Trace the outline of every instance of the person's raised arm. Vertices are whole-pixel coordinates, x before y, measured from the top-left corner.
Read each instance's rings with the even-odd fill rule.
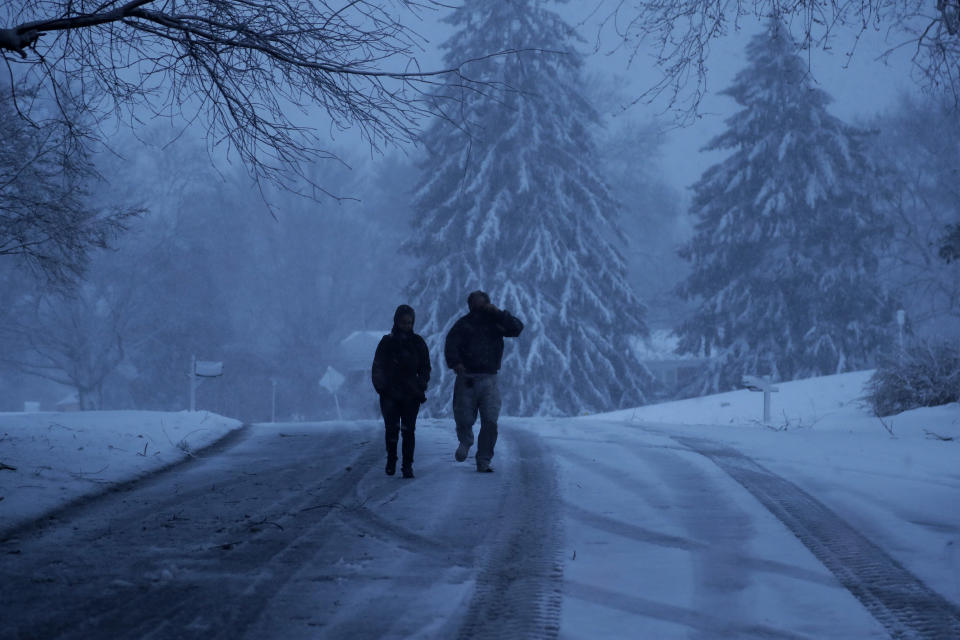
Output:
[[[518,337],[524,328],[522,321],[505,310],[501,310],[490,302],[485,308],[495,319],[495,324],[503,337]]]

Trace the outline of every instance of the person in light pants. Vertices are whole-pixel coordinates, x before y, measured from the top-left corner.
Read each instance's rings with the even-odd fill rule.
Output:
[[[473,427],[479,414],[481,426],[477,439],[476,466],[478,472],[493,472],[491,464],[498,435],[498,420],[501,404],[497,375],[501,366],[505,337],[518,337],[523,329],[523,323],[509,312],[501,309],[491,303],[489,295],[482,291],[474,291],[468,295],[468,313],[457,320],[446,337],[444,353],[447,366],[456,373],[453,398],[453,410],[458,442],[455,459],[461,462],[465,460],[474,441]]]

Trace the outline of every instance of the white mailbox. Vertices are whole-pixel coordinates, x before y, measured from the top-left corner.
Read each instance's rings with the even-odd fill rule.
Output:
[[[743,386],[752,391],[763,392],[763,425],[770,425],[770,393],[779,391],[778,387],[774,386],[769,378],[762,378],[755,376],[744,375],[742,381]]]

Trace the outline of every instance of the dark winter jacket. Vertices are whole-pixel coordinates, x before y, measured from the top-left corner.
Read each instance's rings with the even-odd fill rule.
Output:
[[[383,336],[376,350],[372,367],[372,382],[377,393],[395,400],[414,399],[425,402],[425,393],[430,377],[431,369],[428,348],[423,338],[419,334],[398,330],[396,323],[399,316],[405,314],[413,316],[413,309],[406,305],[401,305],[397,310],[394,317],[394,326],[390,334]]]
[[[505,310],[492,312],[485,310],[475,310],[457,320],[446,337],[444,354],[447,364],[452,370],[462,363],[467,373],[496,374],[500,369],[504,347],[503,337],[518,337],[524,326],[520,320]]]

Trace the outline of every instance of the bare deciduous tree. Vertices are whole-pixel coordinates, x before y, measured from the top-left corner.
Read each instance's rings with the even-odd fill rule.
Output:
[[[884,278],[903,305],[914,331],[928,335],[958,333],[953,327],[960,327],[960,265],[948,259],[949,234],[957,220],[960,197],[960,127],[952,103],[912,99],[904,96],[894,110],[874,119],[873,125],[878,132],[872,155],[887,167],[887,186],[890,196],[886,201],[885,211],[893,230],[890,245],[882,256]]]
[[[830,48],[840,30],[851,31],[855,42],[845,53],[853,56],[859,39],[870,30],[881,32],[889,44],[885,57],[901,48],[910,48],[919,82],[925,86],[946,91],[960,106],[960,0],[611,0],[599,4],[602,28],[612,28],[619,37],[619,46],[629,50],[631,64],[651,46],[655,65],[663,71],[660,79],[636,99],[641,102],[663,96],[685,122],[694,117],[706,89],[710,46],[720,37],[740,28],[746,17],[773,18],[789,25],[802,48]]]
[[[204,125],[211,147],[224,143],[242,159],[256,180],[266,179],[290,187],[296,180],[309,179],[301,169],[307,160],[335,156],[325,148],[323,135],[310,125],[315,107],[329,115],[334,130],[357,126],[372,147],[412,138],[420,118],[437,113],[437,96],[428,90],[437,76],[460,73],[459,69],[422,71],[416,58],[426,41],[401,21],[401,16],[417,17],[421,12],[443,6],[434,0],[276,0],[268,3],[243,0],[25,0],[0,4],[0,51],[12,75],[59,98],[71,91],[86,111],[97,116],[126,117],[133,128],[151,117],[181,117]],[[30,116],[30,103],[17,101],[22,114]]]
[[[126,328],[133,312],[130,294],[114,287],[85,283],[69,294],[55,292],[29,297],[19,302],[17,316],[0,327],[0,337],[8,346],[0,356],[0,361],[20,372],[50,380],[77,389],[80,408],[84,410],[101,408],[104,382],[124,360]]]
[[[55,121],[47,121],[42,126],[32,127],[16,115],[7,96],[0,95],[0,195],[0,256],[16,256],[52,283],[61,285],[81,274],[87,266],[90,249],[105,246],[124,226],[129,217],[137,214],[138,210],[107,209],[95,206],[89,200],[89,191],[100,179],[83,145],[76,144],[85,133],[79,121],[68,125]]]

